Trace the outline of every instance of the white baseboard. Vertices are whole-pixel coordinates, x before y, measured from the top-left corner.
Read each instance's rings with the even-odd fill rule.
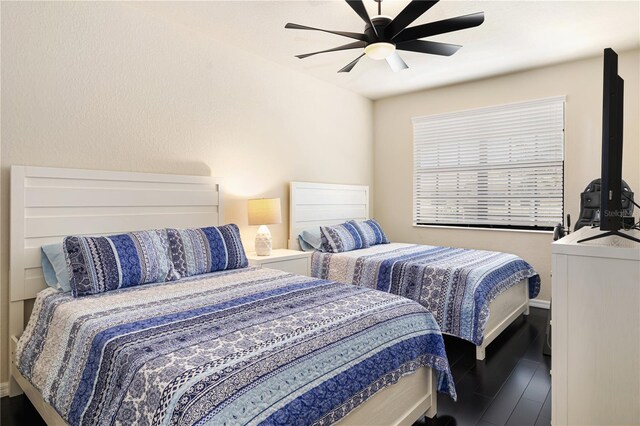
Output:
[[[532,307],[540,308],[545,309],[550,309],[550,301],[546,300],[536,299],[531,299],[529,302],[529,306]]]
[[[9,383],[7,382],[2,382],[4,383],[0,383],[0,399],[9,395]]]

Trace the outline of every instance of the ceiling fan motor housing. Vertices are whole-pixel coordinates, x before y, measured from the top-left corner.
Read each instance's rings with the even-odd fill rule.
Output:
[[[395,44],[390,39],[385,36],[385,29],[392,20],[392,18],[387,16],[380,15],[371,18],[371,21],[377,32],[377,36],[370,24],[365,25],[364,33],[366,37],[368,44],[383,42]]]

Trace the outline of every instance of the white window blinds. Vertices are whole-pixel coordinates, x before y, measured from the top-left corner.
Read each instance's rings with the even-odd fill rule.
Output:
[[[441,225],[527,229],[550,229],[563,220],[564,96],[432,116],[414,118],[414,225]]]

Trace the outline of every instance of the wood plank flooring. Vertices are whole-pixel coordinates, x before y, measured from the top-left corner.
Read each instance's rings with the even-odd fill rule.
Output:
[[[531,307],[531,314],[527,317],[521,316],[498,337],[487,349],[485,361],[475,361],[475,347],[471,344],[445,335],[445,343],[458,394],[458,401],[454,402],[448,396],[438,395],[438,415],[436,419],[424,419],[413,426],[449,426],[464,425],[493,426],[512,425],[525,426],[550,425],[551,410],[550,403],[550,357],[542,355],[547,315],[548,311]]]
[[[542,349],[545,336],[546,310],[532,308],[529,317],[520,317],[488,347],[486,360],[476,362],[474,345],[445,335],[445,343],[458,394],[458,401],[454,402],[448,396],[438,395],[438,415],[436,419],[424,419],[413,426],[451,426],[462,425],[495,426],[510,425],[527,426],[550,425],[550,358],[542,355]],[[0,421],[1,426],[44,425],[38,414],[24,395],[16,398],[1,398]]]

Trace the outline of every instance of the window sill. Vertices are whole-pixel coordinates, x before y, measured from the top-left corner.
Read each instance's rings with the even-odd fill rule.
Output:
[[[554,230],[545,230],[523,229],[517,229],[495,228],[476,227],[454,226],[428,225],[419,225],[413,224],[412,226],[415,228],[440,228],[445,229],[468,230],[472,230],[502,232],[515,232],[524,233],[547,234],[553,234]]]

